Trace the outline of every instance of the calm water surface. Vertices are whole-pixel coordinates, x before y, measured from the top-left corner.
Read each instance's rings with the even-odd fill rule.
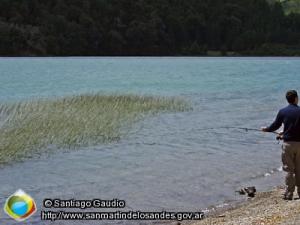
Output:
[[[164,114],[149,118],[136,125],[129,135],[119,142],[75,151],[45,155],[12,165],[0,167],[0,205],[4,204],[6,198],[20,187],[36,199],[39,209],[44,198],[85,199],[101,198],[103,199],[118,198],[126,200],[128,209],[143,210],[169,210],[178,211],[197,210],[238,198],[233,191],[245,185],[256,185],[262,190],[281,183],[282,173],[278,171],[280,167],[280,147],[274,139],[273,135],[237,130],[217,129],[203,130],[207,128],[230,126],[240,126],[254,128],[269,124],[273,119],[278,109],[285,105],[284,93],[289,89],[300,89],[300,58],[16,58],[0,58],[0,102],[11,102],[43,97],[63,96],[76,94],[96,92],[105,93],[162,95],[171,96],[181,96],[192,102],[194,110],[189,112]],[[0,213],[0,224],[15,224],[9,219]],[[37,213],[27,224],[42,224]],[[74,224],[74,222],[58,222],[52,224]],[[84,224],[98,224],[92,221]],[[266,177],[267,172],[272,175]]]

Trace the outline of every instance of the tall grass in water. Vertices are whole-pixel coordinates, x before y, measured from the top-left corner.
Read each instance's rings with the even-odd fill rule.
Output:
[[[0,163],[4,163],[30,156],[50,146],[55,146],[55,148],[75,148],[109,142],[117,140],[121,137],[121,130],[125,127],[129,128],[131,124],[146,115],[166,111],[182,111],[186,110],[190,107],[185,101],[175,98],[152,97],[142,96],[124,96],[82,95],[81,96],[67,97],[61,99],[49,100],[37,100],[29,102],[23,102],[12,104],[0,104]]]

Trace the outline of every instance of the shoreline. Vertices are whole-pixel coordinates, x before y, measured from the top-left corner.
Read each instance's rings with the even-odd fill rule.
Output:
[[[258,225],[274,225],[281,224],[285,225],[292,224],[300,224],[300,200],[296,192],[294,194],[294,201],[286,201],[282,199],[282,195],[284,191],[284,187],[279,186],[269,191],[258,192],[254,198],[250,198],[244,201],[238,202],[233,203],[209,212],[204,220],[196,222],[187,223],[187,224],[198,225],[233,225],[237,224],[242,225],[247,225],[251,224]]]

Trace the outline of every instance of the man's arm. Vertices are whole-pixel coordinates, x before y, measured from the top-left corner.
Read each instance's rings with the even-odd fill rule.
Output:
[[[283,122],[283,117],[280,111],[279,112],[275,120],[269,127],[262,127],[261,130],[265,132],[273,132],[279,129],[281,126]]]

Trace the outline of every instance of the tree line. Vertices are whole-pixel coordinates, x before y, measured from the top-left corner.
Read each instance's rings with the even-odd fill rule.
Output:
[[[153,56],[168,55],[286,55],[300,55],[300,14],[295,13],[285,14],[281,2],[270,3],[265,0],[53,0],[49,1],[41,0],[0,0],[0,55],[5,56],[104,56],[136,56],[149,55]]]

